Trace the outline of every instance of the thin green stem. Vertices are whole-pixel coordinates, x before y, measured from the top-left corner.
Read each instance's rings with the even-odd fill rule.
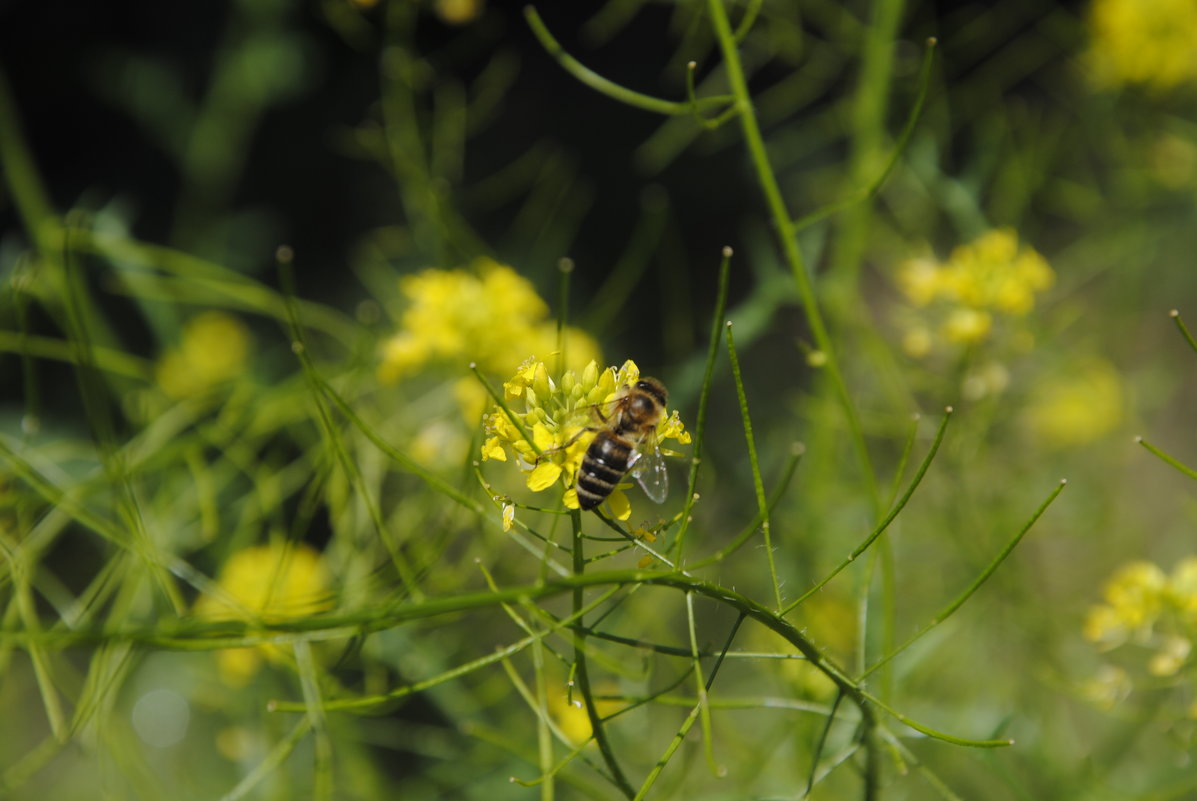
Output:
[[[271,750],[269,754],[233,788],[219,799],[219,801],[238,801],[248,796],[256,786],[265,780],[283,764],[310,729],[312,724],[309,717],[302,716],[288,734]]]
[[[1156,446],[1148,442],[1141,436],[1135,438],[1135,442],[1139,444],[1158,458],[1190,478],[1197,479],[1197,471],[1181,462],[1176,458],[1165,452]]]
[[[748,5],[742,18],[736,28],[735,35],[735,39],[737,43],[742,43],[744,39],[749,33],[759,14],[763,5],[763,0],[748,0]]]
[[[781,478],[768,499],[767,507],[764,515],[759,509],[755,515],[728,544],[714,553],[688,566],[692,571],[722,561],[744,545],[757,531],[768,513],[772,512],[788,488],[798,465],[802,458],[804,450],[800,443],[795,443],[789,460]]]
[[[1197,353],[1197,342],[1184,323],[1178,310],[1173,309],[1168,313],[1172,317],[1178,329],[1193,350]]]
[[[558,263],[559,282],[558,291],[556,341],[557,343],[556,368],[555,375],[559,377],[563,375],[569,364],[566,351],[567,341],[566,331],[568,326],[569,308],[569,295],[570,279],[575,266],[570,258],[561,258]]]
[[[808,598],[820,590],[845,568],[856,560],[889,526],[906,505],[921,482],[940,446],[953,410],[951,406],[947,408],[931,446],[906,491],[886,516],[862,542],[851,552],[849,556],[813,587],[782,610],[781,615],[787,614]]]
[[[595,741],[617,787],[627,798],[633,798],[636,792],[626,777],[607,737],[604,723],[595,703],[593,689],[590,683],[585,650],[586,632],[583,619],[584,595],[584,585],[577,585],[572,592],[573,615],[578,626],[573,631],[575,680],[585,706]],[[585,570],[585,562],[581,514],[580,510],[571,510],[570,515],[573,537],[572,549],[574,577],[583,577]]]
[[[876,477],[858,414],[842,373],[834,347],[817,300],[811,276],[807,271],[798,245],[792,217],[788,210],[768,157],[735,41],[722,0],[708,0],[708,7],[715,33],[720,45],[739,116],[746,145],[779,240],[784,258],[790,268],[816,346],[827,358],[824,366],[845,414],[864,483],[878,518],[882,514],[881,501]]]
[[[309,642],[299,641],[292,644],[297,666],[306,713],[314,734],[314,765],[313,798],[317,801],[326,801],[333,797],[333,766],[332,742],[327,730],[316,665]]]
[[[763,537],[776,608],[780,610],[783,606],[781,597],[780,584],[776,568],[772,542],[768,503],[766,499],[745,391],[735,347],[732,322],[726,324],[728,354],[742,418],[758,511],[761,521],[761,529]]]
[[[293,352],[296,356],[310,388],[310,393],[316,408],[316,417],[325,440],[349,482],[357,492],[367,510],[379,541],[385,546],[406,591],[417,600],[424,596],[418,584],[415,571],[398,545],[387,536],[387,528],[381,509],[367,486],[360,469],[349,453],[344,441],[334,422],[321,390],[324,383],[312,361],[297,308],[293,301],[295,288],[292,266],[293,254],[289,247],[280,247],[277,256],[281,283],[283,287]]]
[[[794,225],[795,231],[801,231],[819,221],[862,202],[873,198],[878,194],[905,151],[921,116],[930,84],[931,70],[937,40],[932,37],[927,40],[920,72],[917,94],[892,153],[885,166],[869,184],[858,189],[839,201],[827,205],[795,221]]]
[[[867,669],[860,677],[861,681],[876,671],[951,616],[980,588],[1005,560],[1063,490],[1068,481],[1062,479],[1055,488],[1041,504],[1023,526],[1006,544],[983,571],[954,599],[922,628],[905,642]]]
[[[162,569],[163,559],[156,544],[149,535],[132,480],[126,453],[117,446],[113,417],[111,391],[96,363],[93,347],[92,322],[97,315],[72,243],[75,233],[83,230],[83,220],[77,219],[67,223],[61,243],[62,291],[70,340],[75,350],[76,375],[87,421],[107,477],[118,490],[115,502],[116,510],[130,534],[133,549],[141,556],[152,578],[175,613],[181,615],[187,607],[178,588],[168,573]]]
[[[8,187],[10,196],[26,230],[43,257],[48,257],[53,248],[53,243],[59,224],[48,196],[42,184],[21,128],[15,102],[5,75],[0,71],[0,167],[0,173]]]
[[[909,434],[904,443],[902,451],[894,471],[893,482],[886,505],[892,506],[899,493],[902,479],[917,437],[921,416],[917,413],[912,416]]]
[[[494,401],[500,408],[511,423],[515,426],[529,446],[539,455],[543,455],[543,451],[536,443],[524,425],[522,419],[511,409],[503,398],[478,368],[476,363],[470,363],[469,368],[483,386]]]
[[[691,114],[696,106],[701,110],[725,106],[731,99],[727,97],[711,97],[699,99],[693,103],[670,101],[650,96],[621,86],[591,70],[572,57],[553,36],[533,6],[529,5],[524,7],[524,16],[534,34],[549,55],[568,72],[585,85],[619,102],[651,112],[666,115]]]
[[[692,518],[691,513],[696,498],[695,494],[706,427],[707,414],[711,383],[721,335],[724,327],[724,315],[727,300],[731,258],[733,254],[731,247],[724,247],[719,269],[714,311],[702,384],[700,390],[693,437],[693,450],[687,486],[687,494],[680,527],[674,543],[675,562],[683,564],[683,549],[686,533]]]
[[[1007,738],[1002,738],[982,740],[963,738],[937,730],[916,721],[889,706],[867,692],[862,691],[862,695],[869,701],[907,726],[925,735],[941,741],[961,746],[979,748],[994,748],[1012,746],[1014,741]]]
[[[725,656],[746,615],[741,613],[731,628],[719,657],[705,683],[702,687],[688,715],[684,720],[665,751],[651,769],[637,793],[635,801],[640,801],[646,797],[663,770],[682,743],[695,722],[703,713],[703,706],[709,707],[708,693],[722,665]],[[695,654],[696,650],[692,644],[691,652]],[[720,771],[716,767],[716,775],[721,775]],[[713,755],[709,759],[713,766]]]
[[[697,701],[696,705],[699,709],[705,756],[711,773],[716,776],[721,774],[714,755],[709,702],[707,689],[708,685],[703,676],[697,637],[692,593],[685,593],[686,615],[691,653],[691,663]]]

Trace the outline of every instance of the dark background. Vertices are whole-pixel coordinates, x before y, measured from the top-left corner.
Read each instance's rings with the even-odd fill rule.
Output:
[[[590,206],[567,253],[579,264],[575,287],[583,298],[620,255],[646,203],[668,202],[679,254],[700,284],[713,273],[721,246],[736,243],[747,217],[759,216],[761,203],[741,147],[722,145],[722,132],[703,140],[662,172],[646,176],[634,161],[634,150],[662,123],[661,117],[605,99],[558,68],[535,40],[521,15],[522,3],[490,3],[478,19],[462,27],[447,24],[427,8],[420,12],[413,44],[438,75],[471,81],[495,52],[506,49],[518,58],[519,74],[490,127],[466,143],[465,173],[455,198],[484,242],[539,282],[551,278],[551,264],[522,264],[519,242],[505,241],[515,207],[471,208],[468,186],[502,168],[535,141],[559,151]],[[169,241],[180,184],[176,167],[139,123],[109,97],[118,60],[131,54],[167,65],[193,102],[202,97],[226,31],[231,5],[219,2],[10,2],[0,4],[0,62],[11,84],[35,160],[57,208],[100,206],[117,197],[130,206],[134,234],[151,242]],[[294,3],[286,14],[288,31],[303,39],[309,79],[295,94],[265,109],[231,200],[233,207],[267,209],[279,240],[289,242],[312,268],[301,277],[306,294],[356,296],[337,269],[364,232],[402,219],[392,181],[377,165],[346,157],[337,138],[361,121],[379,94],[378,67],[382,8],[364,11],[376,37],[351,44],[330,26],[320,4]],[[612,80],[656,96],[677,97],[675,83],[662,73],[673,57],[669,5],[646,6],[614,39],[595,47],[583,28],[600,4],[542,4],[541,15],[568,51]],[[969,25],[992,14],[996,4],[912,4],[904,27],[907,52],[932,33],[942,40],[940,68],[948,85],[965,81],[979,62],[1026,33],[1046,13],[1029,4],[1003,3],[1004,28],[979,41]],[[1042,78],[1069,55],[1062,50],[1024,80],[994,89],[1023,95],[1031,102],[1055,103]],[[753,74],[754,89],[767,88],[792,70],[781,58]],[[789,168],[799,170],[842,157],[842,143],[834,143]],[[849,64],[811,109],[850,89],[855,65]],[[899,124],[913,86],[896,86],[893,117]],[[16,220],[5,202],[0,223],[9,232]]]

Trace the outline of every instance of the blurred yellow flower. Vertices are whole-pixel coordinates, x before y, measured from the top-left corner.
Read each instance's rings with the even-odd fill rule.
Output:
[[[1088,19],[1091,39],[1088,61],[1094,82],[1102,86],[1119,86],[1125,84],[1140,84],[1164,90],[1184,83],[1197,82],[1197,0],[1094,0]]]
[[[596,412],[618,398],[625,388],[640,380],[639,367],[629,359],[620,368],[610,367],[600,371],[596,361],[590,361],[579,375],[572,370],[565,370],[558,382],[552,379],[544,362],[531,358],[521,364],[503,387],[508,410],[496,405],[484,421],[485,438],[481,447],[481,460],[506,461],[510,451],[516,465],[526,474],[526,486],[535,493],[563,483],[567,487],[563,501],[568,508],[578,508],[576,494],[572,488],[578,469],[593,436],[583,436],[587,429],[600,424]],[[673,439],[682,444],[690,443],[690,435],[685,429],[676,410],[667,412],[657,423],[657,440]],[[617,488],[607,500],[611,513],[619,520],[630,519],[631,506],[625,494]]]
[[[1004,228],[989,231],[974,241],[955,248],[946,262],[940,263],[929,257],[910,259],[899,266],[896,276],[897,286],[912,308],[905,321],[902,347],[910,356],[921,357],[929,354],[938,340],[957,345],[974,345],[989,338],[999,316],[1011,318],[1025,316],[1034,308],[1035,296],[1050,287],[1054,280],[1054,273],[1040,254],[1028,246],[1021,246],[1013,229]]]
[[[1197,634],[1197,556],[1189,556],[1177,564],[1169,578],[1168,593],[1168,599],[1176,608],[1181,618],[1182,625]]]
[[[1154,653],[1148,664],[1148,672],[1155,676],[1168,676],[1176,674],[1187,660],[1192,649],[1192,642],[1186,637],[1174,635],[1165,638],[1158,651]]]
[[[1097,676],[1082,685],[1081,690],[1083,694],[1099,707],[1107,710],[1111,709],[1131,692],[1133,685],[1130,677],[1124,669],[1104,664],[1099,670]]]
[[[485,8],[485,0],[436,0],[434,5],[437,16],[446,23],[452,25],[463,25],[472,21],[482,14]]]
[[[1157,565],[1146,561],[1135,561],[1122,566],[1105,585],[1104,594],[1105,603],[1091,608],[1084,627],[1084,636],[1090,641],[1118,645],[1134,633],[1146,637],[1162,611],[1167,585],[1167,576]]]
[[[1110,432],[1121,422],[1123,414],[1121,379],[1115,368],[1105,361],[1095,359],[1052,375],[1032,390],[1030,402],[1024,413],[1024,419],[1031,433],[1046,444],[1056,447],[1076,446],[1093,441]]]
[[[549,310],[530,282],[508,267],[486,258],[476,260],[471,269],[444,270],[430,269],[400,278],[400,289],[408,304],[401,318],[400,330],[383,344],[378,374],[380,381],[392,383],[421,370],[431,363],[457,362],[461,368],[472,362],[488,373],[502,373],[514,362],[532,352],[546,361],[558,350],[557,324],[548,319]],[[569,327],[564,333],[564,344],[569,365],[579,366],[599,358],[598,346],[587,334]]]
[[[1146,676],[1158,678],[1173,676],[1189,665],[1197,632],[1197,557],[1190,556],[1179,562],[1170,575],[1151,562],[1137,561],[1123,565],[1108,581],[1103,591],[1104,603],[1095,605],[1090,609],[1083,626],[1084,637],[1108,650],[1131,643],[1146,649],[1147,657],[1143,667]],[[1129,673],[1124,680],[1129,683]]]
[[[183,326],[180,344],[163,354],[155,369],[156,382],[168,396],[178,399],[201,394],[243,373],[248,359],[250,340],[248,328],[237,318],[222,311],[208,311],[195,316]]]
[[[571,697],[568,687],[559,686],[548,694],[547,703],[548,712],[565,737],[575,745],[580,745],[591,739],[592,729],[588,713],[582,700],[575,687]],[[616,713],[625,705],[618,701],[596,697],[595,708],[601,718],[605,718]],[[595,695],[615,695],[619,689],[610,682],[604,682],[595,688]]]
[[[247,548],[233,554],[224,565],[217,582],[217,591],[200,596],[195,605],[194,614],[201,619],[279,622],[306,616],[330,608],[332,601],[329,576],[321,555],[309,546],[271,544]],[[256,648],[231,649],[217,652],[221,674],[233,686],[244,686],[258,669],[263,656],[278,660],[282,654],[275,645]]]
[[[972,308],[955,308],[948,313],[942,327],[943,335],[947,341],[959,344],[973,344],[984,340],[988,335],[992,327],[992,316],[989,312]]]

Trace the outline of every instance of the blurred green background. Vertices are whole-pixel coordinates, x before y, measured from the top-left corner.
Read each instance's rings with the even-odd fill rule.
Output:
[[[0,2],[0,716],[0,796],[16,798],[623,798],[578,709],[566,596],[470,607],[473,592],[538,585],[568,563],[569,524],[556,495],[531,493],[514,460],[478,462],[490,402],[470,363],[498,390],[530,355],[548,362],[567,323],[569,366],[636,364],[671,387],[670,407],[695,432],[723,247],[732,247],[727,299],[764,488],[773,495],[770,550],[752,522],[758,496],[727,352],[718,348],[693,509],[686,505],[687,460],[671,460],[672,495],[658,510],[632,487],[629,527],[655,531],[657,551],[674,555],[684,508],[689,563],[719,552],[747,525],[750,541],[698,573],[765,604],[801,597],[862,542],[912,478],[948,405],[953,419],[918,491],[880,541],[787,618],[855,678],[937,617],[1020,531],[1063,477],[1069,485],[976,595],[862,686],[920,724],[970,740],[1013,738],[1010,748],[977,748],[938,741],[879,713],[880,776],[868,775],[855,711],[783,640],[726,607],[628,577],[663,567],[587,516],[589,570],[622,570],[621,593],[590,633],[590,688],[634,787],[665,763],[647,798],[802,798],[912,798],[1194,798],[1196,573],[1197,355],[1168,313],[1197,322],[1197,2],[973,3],[770,1],[728,4],[755,111],[834,350],[822,347],[767,208],[741,126],[714,99],[696,115],[653,113],[583,85],[538,42],[522,5],[471,0],[235,0],[223,3],[38,3]],[[537,4],[536,10],[565,52],[618,86],[686,104],[688,61],[699,98],[726,96],[729,82],[706,2]],[[710,738],[695,726],[677,751],[662,757],[695,704],[691,636],[712,670]],[[1183,463],[1173,467],[1134,441],[1137,435]],[[542,636],[492,661],[531,629]]]

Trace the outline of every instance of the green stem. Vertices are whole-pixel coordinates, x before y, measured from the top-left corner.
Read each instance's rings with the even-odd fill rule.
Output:
[[[624,773],[607,738],[605,728],[594,701],[594,696],[589,679],[585,649],[586,632],[582,618],[582,611],[584,604],[584,585],[577,585],[572,592],[572,604],[577,626],[573,631],[575,676],[578,688],[584,702],[594,738],[615,783],[626,798],[632,798],[637,794]],[[585,572],[585,562],[581,516],[580,510],[574,509],[570,513],[573,536],[572,551],[574,576],[581,577]]]
[[[20,127],[15,103],[5,75],[0,72],[0,166],[13,203],[28,234],[43,257],[51,257],[58,223],[48,196],[38,176],[34,162]]]
[[[682,521],[674,543],[675,562],[682,564],[685,535],[692,519],[691,512],[694,502],[704,436],[711,382],[720,339],[723,328],[723,318],[727,300],[730,263],[733,252],[730,247],[724,247],[719,272],[714,313],[703,380],[700,393],[693,438],[693,450]]]
[[[843,408],[852,436],[852,441],[876,515],[879,519],[882,513],[880,493],[860,421],[842,373],[816,297],[812,280],[804,264],[797,242],[792,216],[787,208],[775,175],[770,164],[752,102],[733,33],[722,0],[708,0],[708,6],[716,36],[719,41],[747,148],[769,211],[775,225],[784,258],[792,272],[801,303],[817,347],[826,356],[825,369]]]
[[[1141,437],[1135,437],[1136,443],[1140,445],[1157,457],[1190,478],[1197,479],[1197,471],[1189,467],[1177,459]]]
[[[651,112],[667,115],[684,115],[703,110],[724,107],[730,100],[726,97],[715,97],[701,98],[694,101],[680,102],[665,100],[634,91],[613,82],[586,67],[569,54],[553,36],[533,6],[529,5],[524,8],[525,18],[534,34],[551,57],[563,68],[583,84],[619,102]]]
[[[947,407],[930,449],[920,465],[907,490],[878,525],[844,560],[817,584],[782,610],[781,614],[786,615],[808,598],[820,590],[844,569],[864,553],[875,540],[882,535],[908,502],[924,477],[942,441],[949,420],[953,411],[952,407]]]
[[[741,412],[758,511],[761,521],[761,527],[776,607],[779,611],[783,607],[774,556],[774,551],[771,539],[771,529],[768,503],[765,495],[746,396],[735,346],[732,323],[726,323],[728,352],[733,377]]]
[[[1173,319],[1178,329],[1193,350],[1197,353],[1197,342],[1194,338],[1181,318],[1180,312],[1174,309],[1168,313]]]

